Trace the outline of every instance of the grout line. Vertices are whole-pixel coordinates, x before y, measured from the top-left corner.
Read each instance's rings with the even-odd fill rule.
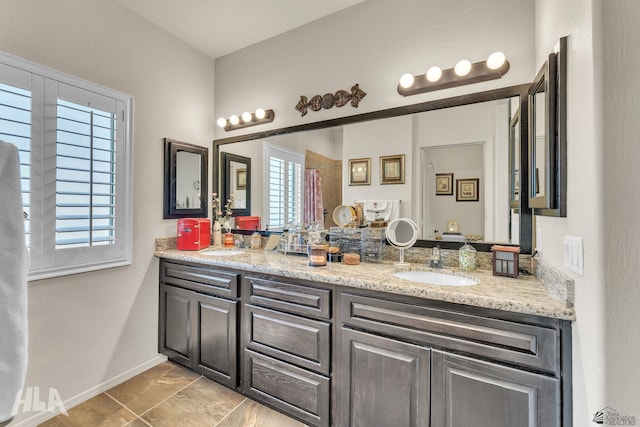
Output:
[[[137,418],[139,418],[139,416],[132,410],[105,391],[103,393],[114,401],[132,414]],[[126,425],[133,421],[132,419],[131,421],[126,424],[124,425]]]
[[[132,420],[124,426],[122,427],[126,427],[132,424],[134,421],[139,420],[143,422],[146,425],[150,427],[154,427],[153,426],[140,417],[138,416],[133,420]]]
[[[241,406],[248,400],[249,400],[246,396],[240,403],[227,414],[217,423],[212,427],[214,427],[219,425],[223,422]]]
[[[205,376],[201,375],[200,376],[185,386],[175,392],[153,406],[140,414],[139,417],[141,417],[145,414],[154,409],[169,399],[175,396],[175,395],[189,387],[204,377]]]

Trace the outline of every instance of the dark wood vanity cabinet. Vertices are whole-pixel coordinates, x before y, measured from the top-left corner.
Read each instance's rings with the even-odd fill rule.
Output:
[[[570,394],[563,400],[562,388],[570,389],[570,351],[569,324],[558,320],[506,313],[470,307],[456,310],[456,306],[430,301],[424,305],[412,298],[391,298],[373,298],[344,291],[339,296],[341,311],[341,373],[339,426],[377,425],[412,426],[537,427],[570,426]],[[372,420],[385,420],[376,425]]]
[[[163,259],[161,263],[159,347],[169,358],[301,421],[307,425],[323,427],[372,426],[415,427],[425,426],[540,427],[571,426],[571,326],[569,321],[481,308],[360,289],[349,288],[250,272],[237,272],[191,263]]]
[[[168,358],[227,386],[235,388],[238,382],[237,355],[238,315],[237,284],[239,275],[196,264],[175,263],[164,260],[161,263],[161,273],[159,315],[159,352],[168,356]]]
[[[241,389],[243,393],[299,419],[309,425],[327,427],[331,424],[330,415],[331,389],[331,306],[332,288],[278,277],[247,274],[244,278],[242,292],[244,301],[243,310]]]

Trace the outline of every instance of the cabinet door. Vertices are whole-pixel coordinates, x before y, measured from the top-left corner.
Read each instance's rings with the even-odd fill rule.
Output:
[[[195,370],[217,381],[235,389],[237,382],[237,302],[227,300],[211,296],[194,293],[194,303],[197,308],[196,313],[196,338],[194,358]]]
[[[560,405],[558,380],[544,375],[536,374],[469,358],[434,351],[432,355],[432,426],[453,427],[551,427],[560,425],[559,409]]]
[[[193,316],[192,312],[193,308],[192,296],[193,292],[172,286],[161,284],[160,289],[160,297],[159,318],[160,322],[159,335],[159,351],[167,356],[172,360],[191,368],[192,361],[191,356],[193,352],[191,347],[192,343],[190,336],[193,326],[192,320]]]
[[[343,386],[340,414],[341,419],[340,426],[383,426],[404,427],[429,426],[429,415],[430,349],[349,329],[342,328],[342,372]]]

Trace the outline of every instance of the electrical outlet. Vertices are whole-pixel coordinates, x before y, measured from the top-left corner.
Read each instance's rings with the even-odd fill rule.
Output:
[[[565,267],[572,271],[582,275],[584,271],[584,260],[583,239],[580,237],[564,236],[564,263]]]
[[[541,227],[537,227],[536,230],[536,245],[535,250],[539,251],[537,252],[542,252],[542,229]]]

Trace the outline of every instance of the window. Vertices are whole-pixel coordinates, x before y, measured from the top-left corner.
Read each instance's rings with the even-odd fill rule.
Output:
[[[130,96],[0,53],[0,139],[17,145],[20,157],[23,203],[27,217],[25,221],[25,238],[30,251],[29,280],[33,280],[130,264],[132,248],[132,186],[130,117],[132,100]]]
[[[304,156],[288,151],[265,142],[265,168],[266,174],[264,195],[265,213],[264,217],[268,219],[268,224],[271,229],[284,229],[290,223],[300,223],[303,219],[303,172]]]

